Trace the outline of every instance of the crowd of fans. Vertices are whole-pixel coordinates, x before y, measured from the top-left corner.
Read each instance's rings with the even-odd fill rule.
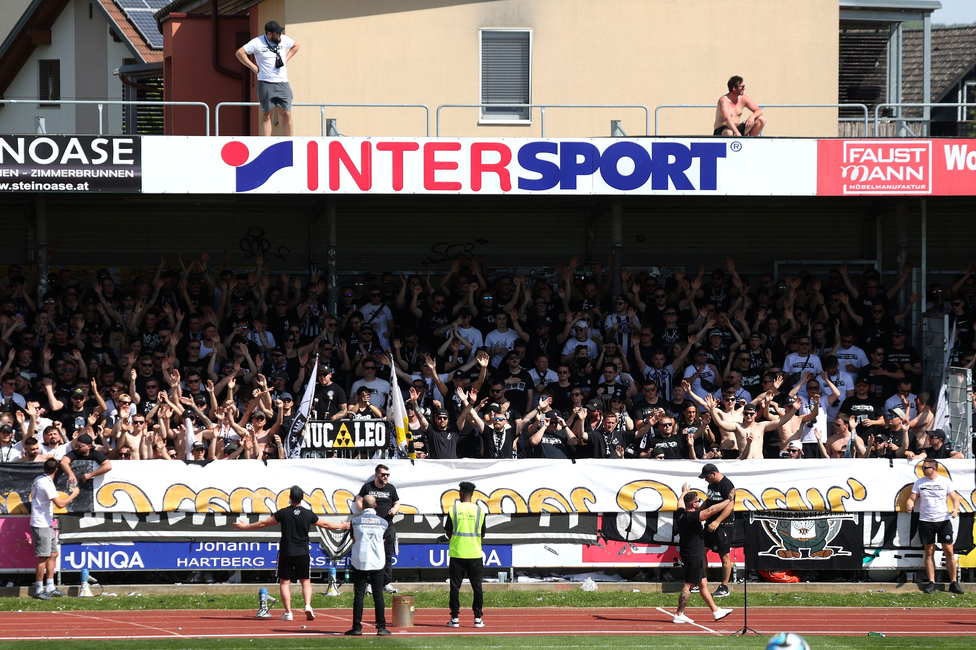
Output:
[[[108,459],[281,459],[297,441],[286,439],[308,380],[316,382],[312,419],[377,418],[389,416],[392,400],[404,400],[412,438],[407,449],[389,448],[390,455],[413,453],[419,458],[674,458],[868,457],[945,458],[959,455],[933,427],[932,397],[920,385],[921,359],[902,324],[920,296],[896,303],[911,266],[888,287],[874,270],[851,278],[842,265],[821,279],[806,273],[778,279],[765,272],[753,284],[737,273],[732,260],[709,274],[660,276],[623,271],[618,278],[596,266],[590,275],[579,274],[577,259],[559,269],[557,282],[507,275],[487,279],[482,262],[458,260],[440,279],[427,275],[361,277],[340,288],[335,314],[328,310],[324,280],[268,276],[261,259],[249,274],[213,268],[206,253],[194,261],[160,266],[126,286],[104,268],[80,282],[68,269],[52,274],[41,296],[37,283],[12,265],[0,285],[0,463],[61,458],[84,439]],[[976,278],[971,267],[945,295],[936,285],[925,303],[926,311],[948,314],[957,334],[957,364],[972,366]],[[623,293],[611,295],[616,279]]]

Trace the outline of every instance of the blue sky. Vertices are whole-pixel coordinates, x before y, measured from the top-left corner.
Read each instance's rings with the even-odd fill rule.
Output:
[[[933,13],[932,18],[932,23],[944,25],[961,24],[976,24],[976,0],[941,0],[942,8]]]

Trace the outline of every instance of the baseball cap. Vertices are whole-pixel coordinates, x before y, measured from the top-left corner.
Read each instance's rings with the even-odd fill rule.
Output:
[[[802,445],[799,441],[795,440],[788,442],[787,449],[790,450],[802,450]]]
[[[723,333],[721,329],[712,329],[709,333],[709,337],[714,336],[723,336]]]
[[[77,439],[78,443],[89,445],[93,444],[93,441],[90,435],[86,434],[81,434]]]
[[[717,466],[711,463],[707,463],[702,469],[701,473],[698,478],[704,479],[710,474],[714,472],[718,472]]]
[[[359,387],[356,392],[357,396],[363,393],[370,393],[372,392],[370,388],[364,385]]]
[[[208,447],[207,446],[204,442],[200,441],[197,441],[193,443],[192,448],[194,450],[204,450]]]
[[[939,429],[937,430],[927,431],[928,436],[930,439],[934,438],[938,438],[943,440],[947,439],[944,430]]]
[[[750,412],[754,413],[758,410],[755,404],[747,403],[743,408],[743,412]]]
[[[589,324],[587,321],[583,320],[578,320],[575,326],[581,328],[589,328]]]
[[[4,424],[0,426],[0,433],[12,433],[13,431],[12,425]]]
[[[487,411],[490,412],[500,412],[502,411],[501,407],[498,403],[492,402],[487,405]]]
[[[596,399],[594,399],[587,402],[586,407],[588,411],[597,412],[602,412],[604,409],[603,405],[601,401]]]
[[[71,391],[71,396],[76,397],[84,396],[84,390],[80,388],[76,388]]]
[[[439,409],[435,409],[432,414],[433,417],[444,416],[448,416],[449,418],[449,412],[445,409],[441,408]]]
[[[265,26],[265,33],[271,32],[279,34],[283,32],[284,28],[275,21],[268,21]]]
[[[458,378],[464,378],[466,377],[466,373],[462,370],[458,369],[460,370],[456,370],[453,374],[453,378],[457,379]]]
[[[288,392],[283,392],[280,396],[281,401],[282,400],[290,400],[294,401],[294,399],[292,395]]]
[[[888,415],[890,416],[897,417],[901,419],[906,419],[906,415],[903,409],[899,408],[893,408],[888,410]]]

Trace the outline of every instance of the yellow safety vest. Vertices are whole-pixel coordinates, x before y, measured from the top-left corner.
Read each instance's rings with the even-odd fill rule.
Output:
[[[482,510],[480,506],[472,502],[456,502],[448,512],[453,525],[453,530],[450,540],[449,557],[463,559],[482,558],[482,543],[481,532],[486,516],[486,512]]]

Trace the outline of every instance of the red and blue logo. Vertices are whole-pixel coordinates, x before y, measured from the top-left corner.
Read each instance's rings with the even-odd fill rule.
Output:
[[[293,142],[289,140],[271,145],[249,162],[250,153],[246,144],[239,141],[232,141],[225,144],[221,150],[221,158],[228,165],[236,168],[236,192],[246,192],[259,188],[268,181],[271,176],[281,169],[293,166],[294,162],[293,153]]]

